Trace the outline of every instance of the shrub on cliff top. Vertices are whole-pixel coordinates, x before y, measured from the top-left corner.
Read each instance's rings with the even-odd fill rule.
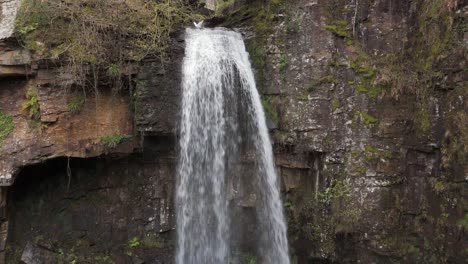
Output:
[[[40,57],[65,60],[75,74],[83,73],[96,75],[98,71],[94,68],[105,69],[118,65],[119,67],[126,62],[133,61],[138,61],[148,55],[163,55],[165,50],[169,46],[170,35],[177,27],[193,19],[201,19],[200,15],[195,14],[186,0],[87,0],[23,0],[16,22],[16,35],[26,48],[34,51]],[[71,67],[77,65],[90,65],[94,72],[91,72],[83,67]]]

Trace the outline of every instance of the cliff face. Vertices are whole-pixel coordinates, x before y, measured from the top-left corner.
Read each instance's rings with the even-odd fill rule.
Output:
[[[466,259],[467,201],[467,146],[466,25],[467,10],[461,1],[335,1],[295,0],[291,1],[231,1],[211,23],[241,28],[246,37],[272,135],[288,221],[292,258],[299,263],[321,262],[356,263],[461,263]],[[0,174],[2,186],[1,237],[0,250],[7,263],[87,262],[92,263],[172,263],[174,248],[174,218],[173,193],[177,143],[177,123],[179,113],[181,65],[184,49],[183,32],[173,35],[166,64],[149,57],[122,74],[128,83],[120,93],[113,92],[108,82],[100,81],[98,94],[94,89],[84,89],[64,74],[58,61],[39,59],[19,46],[11,39],[1,40],[0,49],[0,133]],[[255,196],[254,192],[236,198],[242,221],[251,226],[252,203],[249,199]]]
[[[296,1],[279,4],[275,10],[254,17],[257,36],[250,41],[250,52],[258,69],[259,83],[263,90],[267,112],[276,125],[273,134],[278,155],[277,163],[284,182],[286,210],[290,216],[289,225],[290,241],[301,264],[314,259],[342,262],[429,262],[462,262],[466,257],[466,227],[460,223],[466,218],[467,164],[465,142],[467,129],[466,122],[466,29],[459,30],[460,25],[466,24],[466,7],[454,1]],[[272,23],[275,27],[265,29],[263,23]]]

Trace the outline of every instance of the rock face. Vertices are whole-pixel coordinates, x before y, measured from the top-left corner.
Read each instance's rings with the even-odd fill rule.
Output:
[[[85,98],[83,90],[67,89],[60,83],[58,70],[49,65],[33,64],[25,51],[10,51],[0,48],[0,84],[2,88],[0,92],[1,111],[8,115],[13,117],[14,128],[10,135],[1,142],[0,157],[0,184],[4,186],[11,185],[14,177],[20,167],[56,157],[68,156],[73,157],[89,157],[98,156],[109,151],[102,142],[103,138],[116,134],[133,134],[133,124],[129,105],[131,100],[126,96],[113,96],[109,89],[104,89],[102,93],[97,96],[94,94]],[[25,104],[32,100],[37,100],[37,106],[40,117],[31,119],[28,115],[29,109],[25,109]],[[130,142],[114,152],[133,153],[133,146]],[[73,102],[78,102],[79,109],[71,109]],[[33,93],[31,97],[27,98],[28,92]]]
[[[269,120],[288,222],[292,259],[299,263],[462,263],[468,258],[466,250],[468,176],[467,160],[468,132],[466,70],[467,33],[465,25],[468,11],[461,1],[450,0],[430,1],[356,1],[295,0],[291,1],[235,1],[225,9],[224,16],[211,22],[243,28]],[[76,111],[72,103],[83,97],[83,90],[73,85],[67,90],[67,79],[55,62],[39,60],[10,41],[0,43],[0,111],[13,119],[14,128],[2,141],[0,132],[0,176],[2,187],[0,194],[0,253],[7,263],[54,263],[173,263],[174,246],[174,221],[173,194],[176,157],[181,73],[184,44],[182,31],[174,36],[166,64],[155,58],[147,58],[131,76],[135,81],[135,90],[126,90],[116,96],[105,83],[101,82],[98,97],[93,89],[86,91],[85,100]],[[232,198],[238,221],[245,223],[247,233],[255,232],[252,220],[255,189]],[[32,99],[27,93],[35,90],[41,117],[32,120],[22,105]],[[106,145],[104,138],[113,135],[134,135],[115,147]],[[239,245],[241,251],[249,246],[249,235],[235,234],[245,237],[245,245]],[[0,0],[2,11],[13,2]],[[238,181],[249,181],[240,175]]]
[[[262,29],[262,22],[276,24],[273,29],[250,40],[250,50],[259,72],[259,80],[270,117],[277,122],[277,129],[273,132],[278,154],[277,162],[284,182],[286,207],[289,218],[290,241],[299,262],[319,261],[375,263],[400,262],[448,262],[461,263],[466,256],[462,249],[466,245],[466,227],[461,224],[466,218],[467,168],[465,150],[457,149],[455,155],[463,156],[465,160],[455,159],[449,161],[450,135],[467,134],[466,125],[454,126],[452,116],[466,120],[466,77],[460,77],[466,65],[466,36],[456,31],[449,42],[456,47],[447,49],[435,60],[425,60],[427,70],[422,72],[418,80],[401,84],[390,78],[405,79],[415,68],[396,76],[389,60],[413,49],[412,45],[422,45],[418,31],[427,23],[433,25],[433,31],[439,30],[433,20],[426,17],[427,1],[409,4],[405,1],[289,1],[272,13],[255,17],[257,30]],[[467,9],[453,1],[441,1],[449,23],[441,27],[456,26],[456,21],[466,21]],[[395,95],[397,89],[405,89],[400,96]],[[435,40],[430,47],[434,50]],[[410,63],[403,59],[400,63]]]
[[[14,23],[18,9],[19,9],[21,1],[19,0],[1,0],[0,3],[0,40],[5,39],[11,36],[13,32],[14,28]]]
[[[26,263],[53,263],[57,261],[83,263],[107,263],[111,261],[118,263],[170,263],[174,249],[171,238],[174,225],[173,205],[172,200],[173,193],[174,149],[174,142],[166,137],[145,142],[145,155],[135,155],[121,160],[89,159],[72,159],[68,162],[73,176],[69,183],[66,171],[68,159],[60,159],[41,165],[24,169],[15,184],[11,200],[11,229],[7,251],[8,255],[7,263],[18,263],[20,259]],[[25,248],[23,241],[29,241]],[[31,216],[37,219],[31,222]],[[30,194],[24,197],[23,193]]]

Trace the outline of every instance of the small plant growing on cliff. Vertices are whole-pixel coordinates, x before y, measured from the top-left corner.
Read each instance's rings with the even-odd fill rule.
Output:
[[[110,77],[115,78],[120,76],[121,72],[121,71],[118,65],[116,64],[110,64],[107,69],[107,75]]]
[[[129,239],[128,246],[128,247],[132,249],[137,247],[140,246],[141,243],[140,242],[138,237],[136,237],[132,238],[130,241]]]
[[[280,71],[284,72],[287,68],[289,64],[288,57],[284,54],[283,54],[280,59],[279,66]]]
[[[352,37],[350,31],[350,26],[347,20],[340,20],[335,23],[327,25],[326,25],[325,29],[331,32],[336,36],[342,38],[346,39],[345,40],[346,45],[352,45],[353,43]]]
[[[102,137],[102,144],[109,148],[114,148],[118,145],[132,137],[128,135],[116,134],[115,134],[113,135],[104,137],[103,139]]]
[[[39,120],[41,116],[40,113],[40,107],[36,89],[30,88],[27,92],[26,97],[27,101],[22,104],[22,108],[28,112],[28,116],[32,119],[35,120]]]
[[[67,105],[68,110],[72,113],[75,114],[81,111],[82,108],[85,102],[85,98],[83,97],[75,97],[77,98],[73,98]]]
[[[378,120],[378,119],[365,112],[360,112],[361,118],[362,116],[363,123],[367,126],[368,126],[377,122]]]
[[[12,116],[8,115],[2,111],[0,109],[0,143],[13,131],[15,124],[14,124]]]
[[[351,189],[351,186],[345,182],[341,180],[333,180],[330,185],[330,186],[326,188],[323,192],[319,193],[318,196],[320,202],[325,205],[329,205],[333,200],[347,197],[350,193]]]

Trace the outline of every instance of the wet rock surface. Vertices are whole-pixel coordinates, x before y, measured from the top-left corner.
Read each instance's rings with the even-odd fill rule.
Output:
[[[261,91],[275,149],[278,172],[281,178],[285,211],[287,215],[292,257],[298,263],[463,263],[467,257],[467,161],[466,72],[466,32],[459,28],[447,50],[411,69],[394,66],[408,64],[410,59],[398,61],[393,55],[408,51],[427,50],[420,32],[439,32],[440,28],[466,24],[467,12],[461,1],[338,1],[294,0],[277,7],[264,8],[259,1],[241,1],[227,9],[226,18],[213,21],[240,28],[248,34],[247,44]],[[0,109],[14,118],[15,130],[0,144],[0,173],[3,185],[12,185],[14,176],[19,175],[14,186],[2,189],[1,231],[9,241],[0,243],[0,254],[6,254],[8,262],[49,263],[82,260],[93,263],[173,263],[173,192],[180,96],[181,66],[184,46],[182,34],[175,34],[165,64],[156,58],[148,58],[141,64],[135,79],[134,100],[125,94],[115,97],[103,92],[97,107],[92,95],[78,114],[70,114],[67,105],[74,94],[67,94],[57,85],[58,71],[30,58],[28,53],[9,43],[0,44]],[[248,253],[250,234],[254,234],[255,190],[249,189],[232,197],[231,206],[238,208],[236,221],[245,222],[245,230],[234,235],[246,239],[238,248]],[[34,130],[22,105],[30,86],[37,87],[41,113],[41,123],[48,124],[46,129]],[[101,143],[102,137],[114,134],[128,134],[136,137],[114,148],[107,148]],[[67,157],[88,158],[107,154],[107,158],[71,159],[70,165],[72,176],[68,191]],[[445,21],[434,20],[444,10],[449,10]],[[234,178],[238,181],[248,181],[248,165],[246,174]],[[438,47],[439,35],[433,35],[432,47]]]

